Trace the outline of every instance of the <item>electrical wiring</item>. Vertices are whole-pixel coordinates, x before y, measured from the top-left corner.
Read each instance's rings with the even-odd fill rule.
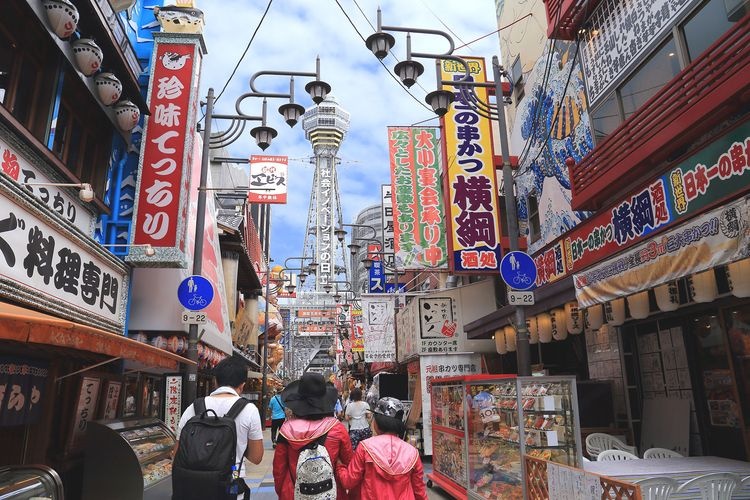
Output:
[[[470,45],[487,37],[497,33],[514,25],[519,22],[528,17],[533,17],[533,13],[528,13],[518,19],[491,32],[481,36],[454,49],[457,50]]]
[[[395,75],[391,73],[391,72],[383,62],[382,60],[379,60],[380,64],[384,67],[390,76],[398,83],[400,87],[404,89],[410,97],[426,109],[431,112],[433,111],[424,103],[420,101],[417,97],[412,94],[408,90]],[[340,0],[335,0],[335,1],[339,8],[355,31],[364,43],[365,39],[339,1]]]

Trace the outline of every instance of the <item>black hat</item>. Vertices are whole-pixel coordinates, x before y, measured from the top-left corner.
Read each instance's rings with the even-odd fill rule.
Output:
[[[295,416],[302,417],[327,413],[333,415],[334,408],[338,397],[338,393],[334,386],[327,384],[323,376],[320,374],[312,372],[308,372],[303,374],[300,379],[292,382],[286,386],[282,392],[281,397],[284,404],[290,408]]]

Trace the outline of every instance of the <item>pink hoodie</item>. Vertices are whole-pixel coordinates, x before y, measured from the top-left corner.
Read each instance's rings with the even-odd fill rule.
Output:
[[[423,476],[423,469],[418,450],[394,435],[384,434],[361,441],[349,466],[339,464],[337,468],[338,478],[342,485],[350,490],[350,498],[368,500],[426,500],[427,496]]]
[[[332,417],[314,421],[304,420],[299,418],[286,421],[282,426],[279,433],[283,438],[278,441],[273,462],[273,470],[275,490],[280,500],[293,500],[297,461],[301,448],[323,435],[327,433],[325,445],[334,466],[339,461],[347,464],[351,461],[353,453],[351,444],[347,430],[338,420]],[[347,500],[349,496],[337,477],[337,500]]]

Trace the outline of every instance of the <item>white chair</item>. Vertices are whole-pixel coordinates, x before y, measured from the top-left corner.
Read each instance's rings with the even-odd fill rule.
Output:
[[[597,461],[601,462],[604,461],[614,461],[635,460],[639,460],[639,457],[629,452],[620,450],[610,449],[601,452],[598,456]]]
[[[741,484],[741,479],[737,474],[726,472],[716,472],[702,475],[694,478],[682,484],[674,493],[683,494],[691,490],[698,490],[701,500],[730,500],[734,492]],[[695,495],[690,498],[698,498]]]
[[[633,454],[636,454],[636,448],[627,445],[615,437],[605,433],[592,433],[587,436],[585,442],[587,452],[592,459],[596,460],[598,456],[602,451],[614,449],[617,450],[626,451]]]
[[[672,492],[678,488],[679,483],[673,479],[668,477],[655,477],[634,482],[640,487],[643,500],[668,500]]]
[[[679,453],[672,450],[661,448],[650,448],[644,452],[643,457],[645,459],[654,459],[677,458],[681,458],[684,456]]]

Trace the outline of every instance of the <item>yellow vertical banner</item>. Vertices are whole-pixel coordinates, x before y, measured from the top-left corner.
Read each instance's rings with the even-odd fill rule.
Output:
[[[444,132],[445,186],[449,238],[450,268],[452,272],[468,274],[498,271],[501,258],[501,248],[500,215],[497,183],[493,158],[491,123],[489,119],[481,116],[455,88],[456,99],[447,114],[441,119]],[[465,74],[463,66],[454,60],[442,60],[440,64],[442,80],[454,81],[463,78]],[[471,82],[487,82],[484,58],[464,57],[468,64]],[[480,101],[488,102],[488,89],[476,86],[474,90]]]

